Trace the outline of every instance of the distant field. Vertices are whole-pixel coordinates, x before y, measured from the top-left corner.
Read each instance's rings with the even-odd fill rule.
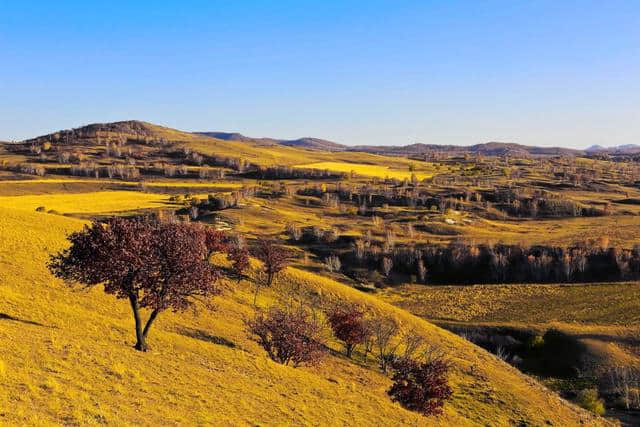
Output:
[[[464,286],[439,286],[407,285],[395,288],[389,288],[380,294],[384,300],[407,310],[424,318],[435,320],[474,322],[510,322],[529,323],[576,322],[603,325],[640,325],[640,282],[631,283],[571,285],[486,285]]]
[[[433,174],[420,171],[413,172],[408,170],[404,171],[402,170],[392,169],[386,166],[341,162],[318,162],[315,163],[299,165],[293,166],[297,168],[305,168],[325,170],[348,173],[352,171],[359,175],[372,176],[382,178],[386,177],[399,179],[410,178],[412,174],[415,174],[418,179],[430,178]]]
[[[4,180],[0,181],[0,185],[10,185],[17,184],[21,185],[36,184],[50,184],[83,183],[108,184],[121,185],[138,185],[143,184],[150,187],[202,187],[206,188],[215,187],[241,187],[243,184],[228,181],[220,182],[204,182],[172,181],[155,181],[151,182],[143,181],[123,181],[100,179],[68,179],[52,178],[50,179],[11,180]]]
[[[105,213],[162,207],[167,201],[168,196],[159,194],[153,194],[131,191],[103,191],[99,192],[66,194],[56,194],[13,196],[0,197],[0,206],[14,209],[32,211],[41,206],[48,210],[53,209],[63,214],[68,213]]]

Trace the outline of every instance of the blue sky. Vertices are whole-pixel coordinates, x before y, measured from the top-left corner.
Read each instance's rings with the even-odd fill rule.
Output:
[[[238,131],[251,136],[293,137],[316,136],[348,144],[407,144],[411,143],[470,144],[489,141],[510,141],[528,144],[578,147],[640,143],[640,1],[618,1],[342,1],[36,1],[0,0],[0,139],[20,139],[93,122],[139,119],[191,131]]]

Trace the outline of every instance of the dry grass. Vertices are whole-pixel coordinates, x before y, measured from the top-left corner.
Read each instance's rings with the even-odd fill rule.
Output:
[[[0,206],[26,211],[33,211],[39,207],[44,206],[46,210],[52,209],[62,214],[73,213],[89,213],[94,214],[115,212],[165,207],[169,197],[165,195],[128,191],[102,191],[102,192],[68,194],[55,194],[12,196],[0,197]]]
[[[241,320],[251,312],[251,287],[245,282],[235,286],[236,290],[216,299],[216,312],[162,314],[149,339],[153,350],[145,355],[133,350],[132,321],[127,304],[102,294],[101,290],[73,291],[49,275],[44,266],[48,255],[65,246],[64,235],[83,226],[80,220],[3,207],[0,207],[0,312],[4,313],[0,330],[3,373],[0,399],[5,403],[0,411],[4,423],[15,425],[52,424],[84,425],[99,424],[128,425],[276,425],[291,424],[314,425],[512,425],[525,421],[537,426],[549,421],[556,425],[599,424],[603,422],[563,401],[533,381],[487,353],[453,335],[388,304],[327,279],[290,268],[281,286],[316,289],[324,299],[354,300],[396,318],[448,352],[455,365],[452,378],[455,395],[442,418],[425,419],[390,402],[385,393],[390,381],[370,367],[352,363],[339,356],[330,356],[322,367],[295,369],[281,366],[268,360],[261,349],[247,338]],[[271,300],[275,295],[267,292],[261,302]]]
[[[325,170],[348,173],[353,172],[358,175],[368,176],[382,178],[410,179],[413,174],[420,180],[433,176],[433,173],[429,173],[422,171],[414,171],[393,169],[387,166],[369,164],[365,164],[342,162],[319,162],[315,163],[296,165],[297,168],[303,168]]]

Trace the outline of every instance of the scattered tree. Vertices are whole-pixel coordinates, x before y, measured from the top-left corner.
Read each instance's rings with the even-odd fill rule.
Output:
[[[141,351],[147,351],[146,340],[149,330],[159,313],[167,309],[178,311],[188,308],[195,298],[216,295],[220,290],[214,285],[223,273],[209,263],[209,258],[215,252],[227,250],[223,234],[198,225],[179,223],[165,223],[143,218],[128,219],[115,217],[104,223],[96,222],[79,232],[72,233],[68,238],[71,243],[70,247],[51,257],[48,267],[54,275],[67,281],[84,284],[87,288],[103,283],[105,292],[129,300],[134,316],[137,342],[135,348]],[[148,319],[144,325],[141,316],[141,309],[152,310]]]

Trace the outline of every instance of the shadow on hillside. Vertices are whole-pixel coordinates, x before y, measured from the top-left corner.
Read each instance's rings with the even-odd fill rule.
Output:
[[[640,339],[628,336],[619,336],[612,334],[599,334],[594,333],[590,334],[578,334],[574,336],[578,339],[590,339],[597,340],[605,342],[613,342],[625,345],[638,346],[640,345]]]
[[[45,327],[47,326],[41,323],[29,320],[19,318],[9,315],[5,313],[0,313],[0,320],[6,320],[18,322],[37,326]]]
[[[236,348],[237,346],[235,343],[225,338],[209,334],[205,331],[198,329],[183,328],[178,331],[181,335],[218,345],[222,345],[231,348]]]

